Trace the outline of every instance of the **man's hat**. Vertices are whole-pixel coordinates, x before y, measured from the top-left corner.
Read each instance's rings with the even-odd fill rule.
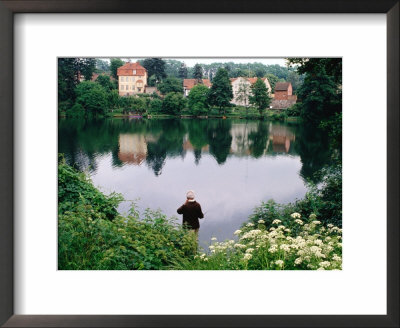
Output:
[[[196,199],[195,198],[195,195],[193,190],[189,190],[186,194],[187,199],[192,200]]]

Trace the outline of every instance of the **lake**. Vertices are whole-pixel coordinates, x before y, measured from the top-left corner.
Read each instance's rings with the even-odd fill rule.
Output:
[[[214,235],[219,240],[232,239],[234,231],[246,221],[253,211],[254,207],[271,198],[280,203],[287,203],[303,197],[307,191],[305,181],[313,178],[313,173],[329,161],[328,138],[320,132],[295,123],[281,123],[265,121],[253,121],[226,119],[119,119],[89,120],[60,119],[59,124],[58,152],[64,153],[67,163],[80,169],[88,171],[95,185],[106,194],[114,191],[122,194],[126,200],[135,200],[140,211],[147,208],[160,209],[168,216],[175,216],[181,218],[175,211],[185,200],[186,191],[190,189],[195,191],[197,201],[201,204],[205,218],[200,221],[199,242],[203,247]],[[119,207],[120,213],[126,213],[130,207],[130,201],[124,201]]]

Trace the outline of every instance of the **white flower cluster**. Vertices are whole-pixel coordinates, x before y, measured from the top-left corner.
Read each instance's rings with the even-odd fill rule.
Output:
[[[342,265],[341,250],[341,229],[332,225],[324,228],[321,221],[317,221],[315,216],[311,215],[307,220],[300,220],[301,215],[294,212],[291,216],[294,220],[289,222],[286,228],[279,219],[272,220],[273,227],[268,230],[254,229],[254,224],[249,223],[233,234],[239,236],[239,241],[229,240],[220,243],[213,239],[213,244],[209,246],[210,254],[202,254],[199,259],[206,261],[214,257],[217,262],[216,267],[227,267],[219,262],[225,259],[225,263],[229,263],[229,267],[241,269],[282,269],[289,270],[293,269],[318,270],[341,270]]]

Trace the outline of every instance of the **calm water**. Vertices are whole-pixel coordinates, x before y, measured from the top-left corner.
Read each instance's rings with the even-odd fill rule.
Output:
[[[184,120],[174,119],[163,120],[115,119],[97,121],[69,120],[64,119],[59,122],[59,152],[64,154],[68,163],[79,168],[90,172],[94,184],[107,194],[113,191],[122,193],[126,200],[136,200],[140,210],[147,208],[160,209],[169,216],[179,217],[175,210],[185,201],[186,190],[193,189],[205,215],[200,227],[199,240],[203,245],[214,235],[220,240],[232,237],[233,232],[245,221],[252,212],[254,207],[269,199],[282,203],[292,202],[297,198],[302,198],[306,192],[305,179],[312,178],[313,173],[329,160],[327,139],[321,134],[297,124],[287,124],[263,121],[226,120],[216,119],[201,120],[189,119]],[[122,214],[128,211],[131,202],[123,202],[118,209]]]

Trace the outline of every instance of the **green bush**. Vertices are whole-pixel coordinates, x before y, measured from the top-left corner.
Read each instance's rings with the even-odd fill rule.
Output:
[[[122,196],[118,194],[114,193],[107,196],[102,193],[97,189],[93,185],[86,174],[78,171],[66,164],[64,159],[61,156],[58,167],[58,208],[59,214],[64,213],[72,208],[77,204],[90,205],[102,219],[112,220],[118,215],[117,207],[122,200]]]
[[[85,116],[85,110],[81,104],[75,103],[73,107],[66,111],[66,116],[72,118],[81,118]]]
[[[161,112],[162,108],[162,101],[159,99],[154,99],[152,100],[151,100],[150,104],[150,108],[151,112],[155,112],[156,113]]]

